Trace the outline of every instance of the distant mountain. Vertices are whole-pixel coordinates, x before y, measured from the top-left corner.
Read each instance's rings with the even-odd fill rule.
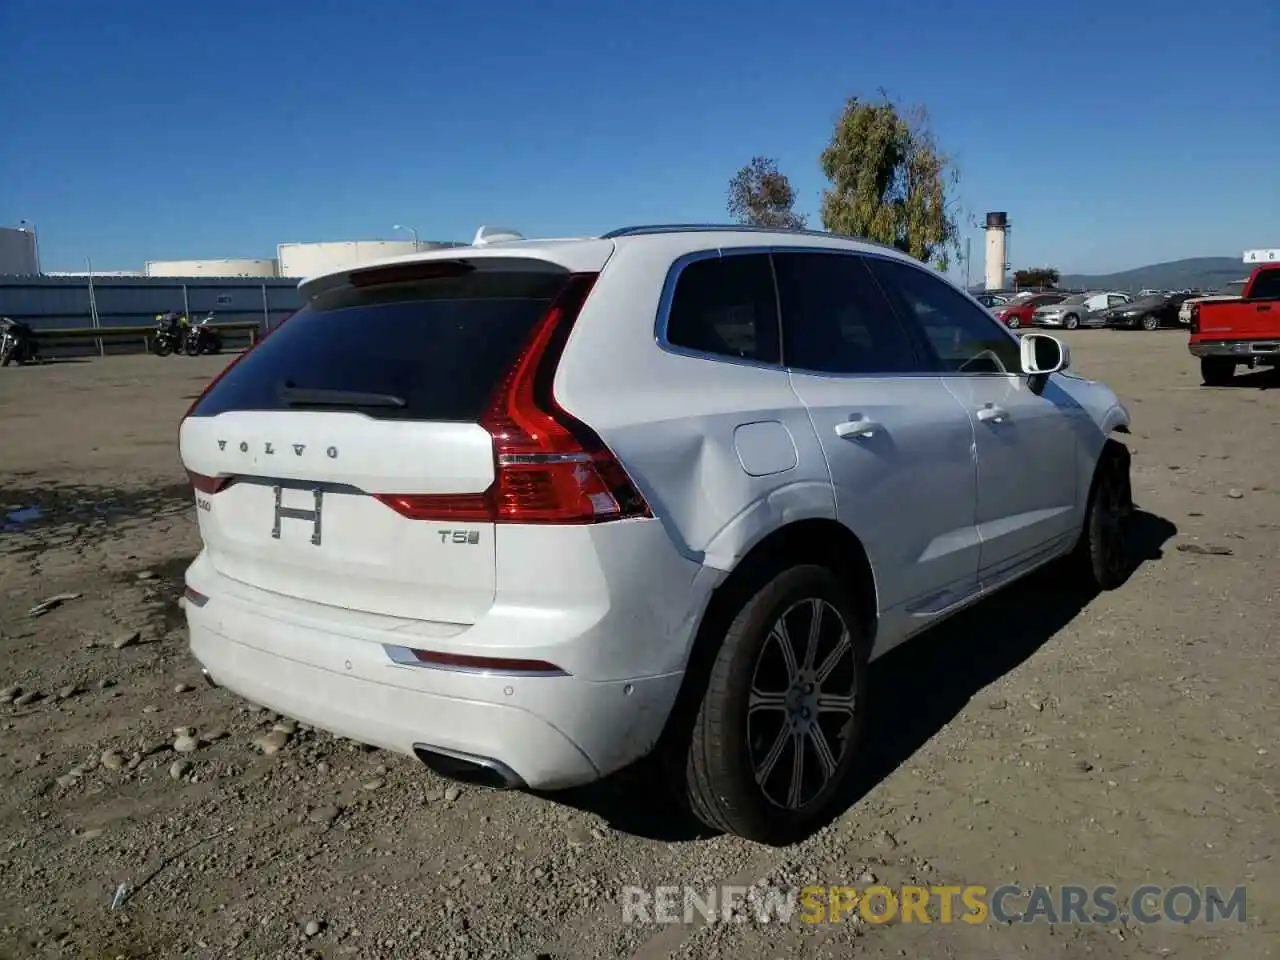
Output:
[[[1239,290],[1228,285],[1230,281],[1243,279],[1249,275],[1250,270],[1239,257],[1202,257],[1155,264],[1106,275],[1063,275],[1060,280],[1060,287],[1079,289],[1110,289],[1135,292],[1141,289],[1175,290],[1180,289],[1225,290]]]

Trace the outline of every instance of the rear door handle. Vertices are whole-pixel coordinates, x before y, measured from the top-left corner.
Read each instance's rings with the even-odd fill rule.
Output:
[[[1257,309],[1258,312],[1268,312],[1272,309],[1270,305],[1259,305]]]
[[[977,417],[980,422],[1000,423],[1004,422],[1008,419],[1008,415],[1007,411],[1000,407],[989,404],[977,411]]]
[[[843,439],[852,439],[867,438],[884,431],[883,425],[860,415],[854,415],[850,420],[836,424],[835,429],[837,436]]]

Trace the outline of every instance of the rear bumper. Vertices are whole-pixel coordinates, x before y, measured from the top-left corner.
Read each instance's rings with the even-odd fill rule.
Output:
[[[305,624],[209,588],[207,574],[197,589],[210,598],[202,605],[186,604],[191,650],[211,681],[259,705],[343,737],[411,756],[421,748],[492,763],[514,773],[516,782],[535,789],[557,789],[593,781],[646,755],[655,745],[678,693],[682,673],[595,682],[573,676],[485,673],[393,662],[383,643],[344,634],[340,623],[326,630],[312,617]],[[404,635],[386,637],[387,646],[404,642]],[[644,643],[643,624],[635,636],[635,642]]]
[[[1260,362],[1280,364],[1280,337],[1263,340],[1200,341],[1189,342],[1189,352],[1197,358],[1229,358],[1244,362]]]

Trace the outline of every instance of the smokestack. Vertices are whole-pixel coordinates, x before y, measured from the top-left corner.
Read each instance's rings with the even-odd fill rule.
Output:
[[[1006,260],[1007,252],[1007,233],[1009,226],[1006,212],[987,212],[986,217],[986,239],[985,284],[987,290],[999,290],[1005,287],[1005,272],[1009,265]]]

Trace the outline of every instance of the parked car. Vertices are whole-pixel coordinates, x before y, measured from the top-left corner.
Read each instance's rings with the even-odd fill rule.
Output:
[[[985,293],[975,294],[975,299],[985,307],[989,309],[1002,305],[1008,302],[1009,298],[1004,295]]]
[[[1204,385],[1217,386],[1228,384],[1241,364],[1253,369],[1259,366],[1280,366],[1280,263],[1268,263],[1255,268],[1245,285],[1241,297],[1231,300],[1205,301],[1192,305],[1189,352],[1199,359]]]
[[[342,269],[300,283],[304,307],[229,365],[194,402],[180,426],[180,455],[193,483],[202,548],[184,576],[191,649],[211,680],[262,706],[355,740],[411,755],[445,775],[491,786],[555,789],[595,780],[648,755],[708,826],[761,842],[789,843],[833,815],[854,764],[870,698],[868,662],[1055,558],[1067,558],[1092,588],[1120,586],[1130,569],[1126,524],[1131,505],[1126,409],[1106,385],[1071,375],[1068,347],[1046,334],[1016,336],[942,276],[896,250],[824,234],[731,227],[636,227],[577,241],[510,240]]]
[[[1033,294],[996,307],[992,312],[1011,329],[1034,325],[1034,313],[1039,307],[1059,303],[1066,299],[1067,294],[1055,293]]]
[[[1177,322],[1177,312],[1181,302],[1179,298],[1164,294],[1157,294],[1144,297],[1106,309],[1100,315],[1106,326],[1123,329],[1133,329],[1156,330],[1163,326],[1175,326]]]
[[[1032,316],[1036,326],[1061,327],[1075,329],[1081,326],[1100,326],[1103,322],[1100,316],[1103,311],[1122,303],[1130,302],[1132,298],[1127,293],[1113,292],[1096,292],[1070,295],[1058,303],[1037,308]]]

